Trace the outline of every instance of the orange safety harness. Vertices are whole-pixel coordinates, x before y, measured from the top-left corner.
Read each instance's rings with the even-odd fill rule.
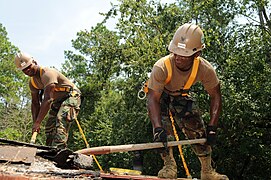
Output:
[[[184,87],[181,92],[181,95],[184,96],[188,96],[188,91],[194,82],[197,74],[200,61],[199,57],[197,57],[196,59],[195,57],[193,64],[192,71]],[[168,72],[168,75],[165,81],[165,84],[167,84],[170,82],[172,75],[172,69],[170,61],[170,60],[169,56],[164,62]],[[188,178],[191,178],[191,175],[187,166],[182,150],[182,146],[180,145],[178,145],[179,152],[181,157],[186,174]],[[139,100],[140,99],[144,99],[145,98],[147,93],[148,93],[148,81],[146,81],[142,88],[138,93]],[[174,120],[171,112],[169,109],[169,114],[172,125],[173,130],[176,141],[179,141],[179,139],[177,131],[174,124]],[[140,93],[141,93],[144,92],[144,96],[142,97],[140,97]]]
[[[35,82],[33,77],[30,78],[32,86],[37,89],[39,89]],[[42,67],[40,67],[40,73],[39,71],[40,74],[40,78],[42,75]]]
[[[54,90],[58,92],[69,92],[73,91],[73,87],[55,87],[55,89]],[[36,83],[35,82],[33,77],[32,76],[30,80],[32,85],[32,86],[37,89],[39,89]],[[39,73],[41,78],[43,72],[42,69],[42,67],[40,67],[40,72]]]
[[[196,59],[195,57],[193,64],[192,71],[188,79],[188,80],[185,85],[181,92],[182,96],[188,96],[188,91],[194,82],[197,74],[200,61],[200,59],[198,56]],[[169,56],[164,62],[168,73],[167,77],[165,81],[165,84],[167,84],[171,81],[172,75],[172,69],[171,64]],[[138,97],[139,99],[143,99],[145,98],[147,93],[148,93],[148,79],[144,84],[140,91],[138,93]],[[143,96],[140,94],[144,93],[144,95]]]

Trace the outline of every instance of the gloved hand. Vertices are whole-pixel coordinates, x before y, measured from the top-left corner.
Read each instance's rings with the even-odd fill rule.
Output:
[[[158,127],[154,129],[154,137],[153,141],[156,142],[162,142],[164,146],[165,147],[161,150],[163,151],[165,150],[167,154],[169,152],[167,144],[168,140],[167,142],[167,134],[165,129],[161,127]]]
[[[207,136],[207,142],[205,142],[209,145],[211,145],[211,146],[216,144],[216,134],[217,128],[216,126],[212,126],[208,125],[206,130]]]

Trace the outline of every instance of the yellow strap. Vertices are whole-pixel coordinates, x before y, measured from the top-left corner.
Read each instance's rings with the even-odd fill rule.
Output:
[[[56,86],[55,91],[60,92],[70,92],[71,88],[69,87],[57,87]],[[32,76],[31,78],[31,84],[32,84],[34,88],[39,89],[36,84]]]
[[[168,72],[167,78],[166,78],[165,82],[167,85],[170,81],[172,76],[172,71],[171,64],[169,56],[164,62],[167,70]],[[148,92],[148,79],[144,84],[142,88],[144,93],[147,94]]]
[[[199,63],[200,62],[199,58],[196,58],[194,61],[191,74],[183,89],[186,90],[190,89],[190,88],[192,85],[196,77],[198,69]]]
[[[199,57],[197,57],[196,59],[195,57],[193,64],[192,71],[183,89],[188,91],[194,82],[197,74],[200,61]],[[168,71],[168,75],[165,81],[165,84],[168,84],[170,81],[172,77],[172,69],[171,64],[169,56],[164,62],[167,70]],[[142,88],[143,91],[146,95],[148,92],[148,79],[144,84]],[[186,96],[189,94],[187,93],[183,93],[182,96]]]
[[[63,92],[70,92],[71,88],[69,87],[57,87],[56,86],[55,91],[60,92],[58,91]],[[34,88],[39,89],[36,83],[35,82],[33,77],[31,77],[31,84],[32,84]],[[42,68],[42,67],[40,67],[40,78],[42,75],[42,71],[43,73]]]
[[[42,75],[42,67],[40,67],[40,78]]]
[[[31,83],[34,88],[39,89],[36,83],[35,82],[33,77],[29,78],[31,79]],[[40,67],[40,78],[42,75],[42,67]]]
[[[189,90],[193,83],[194,83],[198,70],[200,60],[198,56],[196,59],[195,57],[193,64],[192,71],[188,80],[185,85],[183,89],[185,90]],[[185,96],[189,95],[186,93],[181,94],[184,96]]]
[[[168,75],[165,81],[166,85],[167,84],[170,82],[172,75],[172,71],[171,64],[169,56],[165,61],[166,68],[168,72]]]
[[[35,82],[34,81],[33,77],[30,78],[32,86],[36,89],[38,89],[38,88]]]
[[[186,172],[186,174],[188,178],[192,178],[186,163],[182,150],[182,146],[180,145],[178,145],[179,152],[183,163],[184,168]],[[174,119],[173,119],[171,111],[169,109],[170,120],[171,118],[172,126],[173,130],[176,141],[179,141],[179,139],[177,131],[174,124]]]
[[[53,90],[57,91],[66,92],[70,92],[71,91],[71,87],[55,87],[55,89]]]
[[[82,129],[78,120],[77,121],[77,117],[74,117],[77,124],[80,132],[85,143],[87,148],[89,148],[90,147],[87,141]],[[103,170],[101,166],[95,156],[96,155],[92,155],[92,156],[95,161],[101,172],[103,172]]]
[[[144,86],[142,88],[144,93],[147,94],[148,92],[148,79],[144,84]]]

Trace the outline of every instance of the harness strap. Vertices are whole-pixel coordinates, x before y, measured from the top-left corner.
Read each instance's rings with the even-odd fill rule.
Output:
[[[74,89],[71,87],[55,87],[55,91],[58,92],[70,92]]]
[[[36,83],[35,82],[33,77],[31,77],[31,84],[32,84],[34,88],[39,89]],[[40,67],[40,78],[42,75],[42,67]]]
[[[32,86],[36,89],[38,89],[38,88],[35,82],[34,81],[33,77],[31,77],[31,82]]]
[[[188,80],[185,85],[183,89],[185,91],[189,90],[193,83],[194,83],[198,70],[198,68],[200,60],[198,57],[194,59],[192,70]],[[186,96],[189,94],[187,93],[182,93],[182,96]]]
[[[166,85],[167,84],[170,82],[172,75],[172,71],[171,64],[169,56],[165,61],[165,63],[164,61],[167,71],[168,71],[168,75],[165,81]]]
[[[55,91],[58,92],[71,92],[73,89],[73,87],[55,87]],[[35,82],[33,77],[31,77],[30,81],[31,79],[31,84],[32,84],[34,88],[39,89],[36,83]],[[40,72],[39,73],[41,78],[42,74],[42,67],[40,67]]]
[[[191,73],[183,89],[180,90],[182,96],[188,96],[188,93],[190,88],[194,82],[197,74],[200,61],[200,59],[198,56],[196,59],[195,57],[193,64]],[[172,77],[172,69],[171,64],[169,56],[164,62],[167,70],[168,71],[168,75],[165,81],[165,84],[168,84],[170,81]],[[147,93],[148,93],[148,79],[144,84],[142,88],[138,93],[138,97],[141,99],[143,99],[145,98]],[[144,94],[144,96],[143,97],[139,95],[142,91]]]
[[[172,75],[172,71],[171,64],[169,56],[164,62],[167,70],[168,72],[167,78],[166,78],[165,82],[166,84],[170,82]],[[148,93],[148,79],[144,84],[142,88],[143,92],[146,94]]]

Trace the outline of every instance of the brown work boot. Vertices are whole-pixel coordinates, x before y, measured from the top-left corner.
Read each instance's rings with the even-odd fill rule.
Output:
[[[169,155],[165,155],[164,157],[161,153],[161,156],[164,162],[164,166],[163,167],[158,173],[158,178],[176,179],[177,179],[177,167],[174,157],[173,158],[173,153],[172,148],[169,148]]]
[[[226,175],[220,174],[216,172],[215,171],[212,167],[211,164],[211,157],[210,155],[206,157],[199,157],[199,159],[201,163],[201,180],[229,180],[229,179]]]

